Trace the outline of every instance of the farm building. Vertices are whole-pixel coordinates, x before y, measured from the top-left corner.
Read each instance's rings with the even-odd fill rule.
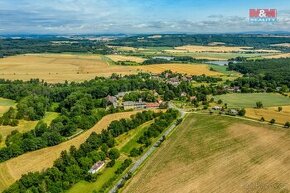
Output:
[[[94,174],[98,172],[105,164],[105,162],[104,161],[100,161],[96,163],[95,163],[89,171],[89,173]]]
[[[187,96],[187,93],[186,92],[182,92],[180,96],[183,97]]]
[[[197,99],[197,97],[195,96],[191,96],[190,99],[190,101],[193,101]]]
[[[159,108],[160,104],[158,103],[146,103],[146,108]]]
[[[130,101],[127,101],[123,102],[123,104],[124,110],[133,109],[144,109],[146,107],[146,103],[144,102],[138,102]]]
[[[211,108],[214,110],[219,110],[223,109],[219,106],[215,106]]]
[[[106,101],[114,106],[115,109],[117,106],[117,98],[113,96],[108,95],[106,98]]]
[[[230,109],[228,112],[229,115],[236,116],[238,113],[238,111],[234,109]]]
[[[124,97],[127,92],[120,92],[116,95],[114,96],[118,98],[118,99]]]
[[[242,91],[241,90],[240,87],[236,86],[233,87],[226,88],[226,90],[230,92],[234,92],[238,93]]]

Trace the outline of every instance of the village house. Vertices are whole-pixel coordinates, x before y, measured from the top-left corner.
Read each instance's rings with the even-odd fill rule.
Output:
[[[235,86],[233,87],[227,87],[226,90],[230,92],[241,92],[241,91],[239,86]]]
[[[115,109],[117,106],[117,98],[115,96],[111,96],[109,94],[106,98],[106,101],[111,104],[112,104]]]
[[[116,95],[114,96],[119,99],[124,97],[127,92],[120,92]]]
[[[234,116],[238,115],[238,111],[234,109],[230,109],[228,112],[228,114]]]
[[[219,106],[215,106],[211,108],[214,110],[221,110],[223,108]]]
[[[177,78],[179,77],[173,77],[175,78],[171,78],[167,81],[168,83],[173,85],[174,86],[178,86],[180,83],[179,79]]]
[[[187,95],[187,93],[186,92],[182,92],[180,96],[182,97],[186,97]]]
[[[89,171],[89,173],[94,174],[98,172],[105,164],[105,162],[104,161],[100,161],[96,163],[95,163]]]
[[[196,96],[192,96],[189,98],[191,102],[192,101],[193,101],[197,99],[197,97]]]

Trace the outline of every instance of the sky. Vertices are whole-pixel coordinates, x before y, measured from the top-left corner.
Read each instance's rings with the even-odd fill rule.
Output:
[[[140,33],[229,33],[257,31],[290,31],[290,0],[0,0],[0,34],[94,34],[117,33],[137,34]],[[250,23],[248,15],[251,8],[270,8],[278,10],[278,22],[274,23]]]

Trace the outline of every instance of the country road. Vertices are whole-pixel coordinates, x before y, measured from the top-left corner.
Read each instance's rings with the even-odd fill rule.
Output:
[[[158,147],[162,141],[164,137],[166,138],[174,129],[177,125],[176,120],[170,127],[166,129],[166,130],[160,138],[147,150],[145,154],[141,155],[143,156],[139,158],[125,175],[119,180],[109,192],[110,193],[116,193],[121,186],[125,183],[128,176],[128,173],[134,174],[137,170]],[[174,104],[170,103],[169,104],[169,108],[173,108],[179,111],[180,113],[180,117],[178,118],[184,118],[184,117],[186,114],[186,112],[181,109],[177,108]]]
[[[156,150],[160,143],[163,138],[163,136],[167,137],[173,130],[176,126],[176,122],[172,124],[164,133],[147,151],[142,157],[138,159],[126,174],[119,180],[109,192],[110,193],[116,193],[121,186],[125,183],[128,176],[128,172],[132,174],[136,172],[152,153]],[[180,113],[180,118],[184,118],[187,113],[189,113],[177,107],[172,103],[170,101],[169,106],[169,108],[172,108],[178,110]],[[260,123],[264,123],[263,122],[256,120],[254,120],[249,118],[232,116],[228,115],[223,115],[221,116],[226,116],[234,118],[239,119]],[[190,113],[203,114],[205,114],[207,113],[191,112]],[[281,126],[281,125],[273,124],[276,126],[282,127]]]

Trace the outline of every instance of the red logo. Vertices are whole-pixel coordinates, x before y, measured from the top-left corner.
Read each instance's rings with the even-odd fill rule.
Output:
[[[273,18],[277,17],[277,10],[275,9],[250,9],[249,14],[250,17],[252,18],[259,17],[261,18],[265,17],[269,18]]]
[[[251,9],[250,8],[249,13],[250,22],[276,22],[277,20],[277,10],[275,9]]]

